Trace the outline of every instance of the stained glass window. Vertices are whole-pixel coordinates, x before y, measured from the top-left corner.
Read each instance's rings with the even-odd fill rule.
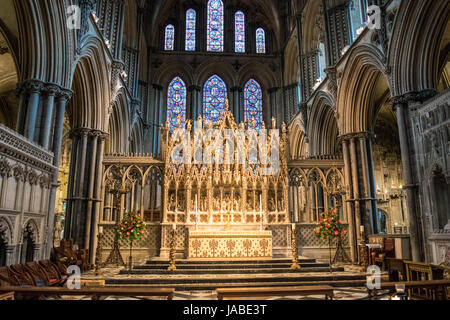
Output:
[[[186,88],[185,84],[181,78],[177,77],[172,80],[172,81],[169,85],[168,89],[167,112],[167,118],[170,123],[170,128],[172,129],[177,126],[178,117],[181,115],[182,124],[186,119]]]
[[[224,9],[223,4],[221,0],[210,0],[208,3],[207,33],[207,50],[215,52],[223,52],[224,24]]]
[[[265,33],[264,29],[260,28],[256,30],[256,43],[257,53],[266,53],[265,37]]]
[[[174,41],[175,29],[173,25],[167,25],[166,29],[165,30],[165,50],[174,50]]]
[[[188,51],[195,51],[196,43],[196,11],[192,9],[189,9],[186,13],[186,33],[185,50]]]
[[[254,119],[256,123],[255,129],[261,129],[262,125],[263,118],[262,113],[262,91],[260,86],[258,82],[251,78],[247,83],[244,90],[244,104],[245,120],[251,123]]]
[[[240,53],[245,53],[245,17],[242,11],[237,11],[235,15],[235,52]]]
[[[212,121],[215,125],[218,121],[222,113],[225,109],[225,102],[227,95],[227,89],[225,84],[221,78],[215,75],[208,79],[204,86],[203,93],[203,118]]]

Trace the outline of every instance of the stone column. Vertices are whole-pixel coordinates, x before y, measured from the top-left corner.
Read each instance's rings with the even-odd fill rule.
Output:
[[[34,137],[36,128],[38,111],[39,103],[40,99],[41,91],[43,87],[43,82],[35,80],[31,80],[25,83],[25,89],[29,95],[28,102],[28,106],[25,119],[24,136],[30,140],[34,141]]]
[[[419,232],[417,210],[415,199],[417,195],[417,185],[414,183],[413,172],[411,157],[411,150],[408,136],[407,125],[407,101],[399,98],[393,98],[392,101],[393,107],[396,112],[398,125],[402,159],[403,170],[405,182],[404,189],[406,190],[407,212],[409,224],[410,237],[412,257],[412,261],[422,261]]]
[[[356,149],[356,140],[354,137],[349,141],[350,145],[350,161],[352,169],[352,173],[353,195],[354,200],[355,220],[356,232],[358,235],[359,228],[361,225],[361,215],[360,200],[360,196],[358,180],[358,163]]]
[[[62,141],[64,122],[65,111],[67,102],[71,99],[72,91],[68,90],[58,90],[56,100],[56,114],[53,135],[53,143],[52,150],[54,154],[53,165],[57,168],[53,173],[48,205],[48,212],[46,229],[47,237],[45,243],[46,243],[44,256],[48,258],[53,245],[54,214],[57,188],[59,187],[58,180],[58,173],[61,155]]]
[[[362,133],[358,136],[360,147],[360,152],[362,175],[363,179],[364,193],[361,197],[365,204],[364,207],[364,223],[365,229],[372,234],[377,234],[376,222],[376,212],[372,212],[372,201],[374,200],[371,196],[372,192],[371,191],[370,175],[369,170],[369,163],[367,151],[367,140],[370,139],[368,133]]]
[[[353,194],[353,190],[351,182],[351,173],[350,154],[348,145],[350,141],[346,140],[342,140],[343,156],[344,160],[345,172],[344,176],[345,178],[346,195],[344,196],[347,208],[348,215],[349,231],[349,239],[351,250],[350,248],[351,259],[354,264],[357,260],[357,239],[358,231],[355,227],[355,221],[354,202],[352,202]]]
[[[44,89],[47,95],[47,99],[46,103],[44,107],[42,126],[40,137],[40,144],[46,149],[48,149],[51,141],[52,123],[53,118],[54,110],[55,95],[59,94],[59,87],[54,85],[49,85]]]
[[[97,142],[97,157],[95,178],[94,185],[93,199],[92,199],[94,207],[91,222],[90,245],[89,249],[90,255],[90,261],[94,262],[95,260],[97,244],[98,224],[100,220],[101,208],[102,197],[104,193],[103,178],[103,160],[105,141],[108,135],[97,130],[96,134],[98,135]]]
[[[88,188],[87,201],[87,206],[85,223],[84,234],[84,249],[89,249],[89,245],[91,237],[92,217],[93,202],[94,184],[96,176],[97,163],[96,163],[98,152],[97,147],[98,143],[98,139],[100,135],[100,132],[93,131],[89,133],[89,137],[91,141],[89,148],[91,149],[91,154],[89,174]]]
[[[237,123],[239,123],[245,120],[243,115],[244,111],[241,102],[240,96],[243,91],[241,87],[239,87],[235,86],[230,89],[232,98],[231,110],[234,116]],[[242,108],[242,113],[241,111]]]
[[[154,98],[153,105],[153,134],[152,138],[153,148],[152,147],[154,157],[158,156],[157,155],[157,150],[158,144],[157,142],[159,138],[159,126],[161,123],[159,119],[160,99],[160,93],[162,89],[162,86],[155,84],[153,84],[154,93],[153,98]]]

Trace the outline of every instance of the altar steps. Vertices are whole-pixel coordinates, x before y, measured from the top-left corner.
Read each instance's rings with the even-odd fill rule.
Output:
[[[330,277],[310,277],[298,277],[297,279],[277,278],[266,278],[240,279],[203,279],[207,281],[201,281],[202,279],[191,279],[167,281],[159,281],[155,279],[116,279],[106,280],[105,284],[109,287],[140,287],[159,288],[163,287],[168,288],[173,288],[177,291],[213,291],[219,288],[254,287],[277,287],[325,285],[329,285],[337,288],[341,287],[364,287],[367,281],[360,276],[354,276],[344,277],[340,276]]]
[[[329,264],[310,259],[300,258],[299,263],[302,270],[291,270],[291,259],[281,259],[250,261],[200,261],[176,260],[177,271],[172,272],[166,271],[170,262],[156,259],[147,261],[144,265],[137,265],[131,270],[122,269],[117,277],[106,279],[106,286],[132,286],[165,287],[173,288],[178,291],[213,291],[218,288],[278,286],[330,285],[336,287],[358,287],[365,286],[366,280],[365,275],[346,272],[344,267],[333,267],[331,274]]]

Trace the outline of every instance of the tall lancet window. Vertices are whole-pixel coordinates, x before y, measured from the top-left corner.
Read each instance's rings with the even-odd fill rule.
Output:
[[[196,11],[192,9],[189,9],[186,13],[186,33],[185,50],[188,51],[195,51],[196,45]]]
[[[180,77],[175,77],[169,85],[168,89],[167,112],[167,118],[170,123],[170,130],[177,126],[178,119],[181,115],[181,122],[184,123],[186,119],[186,85]]]
[[[240,53],[245,53],[245,17],[243,12],[241,11],[237,11],[235,15],[235,52]]]
[[[212,121],[215,125],[218,121],[222,113],[225,109],[225,103],[227,95],[227,90],[226,85],[222,79],[216,75],[214,75],[208,79],[204,86],[203,93],[203,118],[207,120]]]
[[[175,30],[174,26],[169,24],[169,25],[166,26],[165,33],[165,50],[169,51],[173,51],[174,49],[174,44]]]
[[[264,29],[260,28],[256,30],[256,52],[258,53],[262,53],[262,54],[266,53],[266,40],[265,33]]]
[[[244,106],[245,120],[251,123],[255,120],[255,129],[261,129],[263,121],[262,106],[262,90],[258,82],[253,79],[250,79],[245,86],[244,91]]]
[[[208,2],[207,33],[207,50],[215,52],[223,52],[224,32],[224,8],[222,0],[211,0]]]

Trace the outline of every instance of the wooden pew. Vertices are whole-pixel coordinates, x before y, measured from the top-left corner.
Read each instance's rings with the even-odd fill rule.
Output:
[[[447,290],[450,286],[450,280],[432,280],[430,281],[420,281],[398,282],[386,282],[381,284],[379,289],[368,289],[369,295],[369,300],[370,300],[377,296],[379,290],[390,290],[394,292],[396,289],[396,285],[405,285],[405,292],[416,289],[426,290],[429,293],[426,299],[433,300],[448,300]],[[408,296],[411,298],[411,295]],[[413,296],[414,298],[417,296]]]
[[[123,287],[119,288],[109,287],[94,288],[90,287],[83,287],[79,290],[75,289],[69,289],[65,287],[0,287],[0,294],[11,292],[14,292],[15,296],[31,298],[31,297],[54,296],[91,296],[92,300],[99,300],[103,297],[113,296],[130,297],[165,297],[169,300],[172,300],[174,295],[174,289],[162,288],[158,289],[150,288],[141,288],[137,287],[135,288]]]
[[[5,300],[15,300],[14,297],[14,292],[7,292],[5,293],[0,293],[0,301]]]
[[[321,285],[319,286],[308,286],[286,287],[266,287],[244,288],[218,288],[216,291],[219,300],[229,299],[230,300],[242,299],[249,300],[263,300],[271,297],[286,296],[296,296],[319,295],[325,295],[325,300],[332,300],[334,296],[334,288],[330,286]]]

